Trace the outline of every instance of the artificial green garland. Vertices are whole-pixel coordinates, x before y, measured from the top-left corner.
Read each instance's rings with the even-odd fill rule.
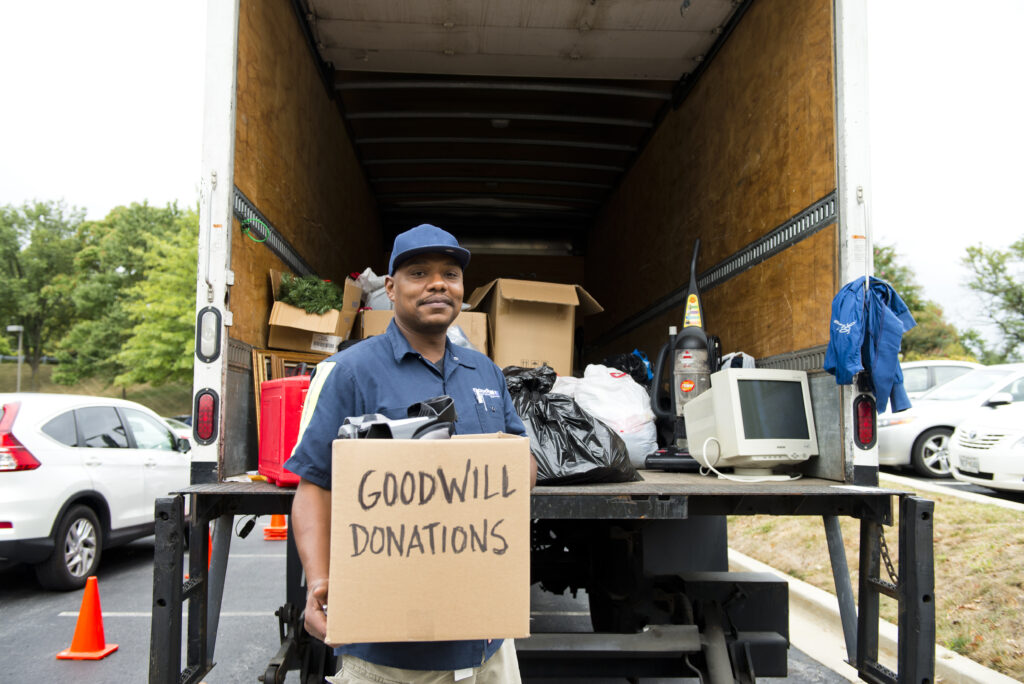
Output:
[[[332,309],[342,309],[343,303],[343,290],[329,280],[323,280],[312,275],[308,275],[298,278],[290,274],[282,274],[280,293],[280,301],[303,309],[308,313],[320,315],[325,313]]]

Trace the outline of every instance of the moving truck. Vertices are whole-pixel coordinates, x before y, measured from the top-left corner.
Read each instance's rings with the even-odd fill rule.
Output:
[[[788,633],[785,589],[724,572],[724,548],[710,550],[706,565],[693,560],[697,540],[725,514],[823,515],[833,557],[850,659],[867,681],[928,681],[934,668],[930,502],[878,487],[874,404],[869,383],[840,387],[822,370],[833,296],[844,283],[871,273],[870,184],[868,175],[865,0],[381,0],[226,0],[209,3],[199,247],[191,500],[193,557],[206,558],[207,534],[196,527],[244,513],[288,512],[288,490],[229,480],[257,467],[255,359],[267,345],[271,270],[342,281],[352,271],[385,271],[393,236],[421,222],[452,231],[474,256],[466,275],[466,294],[498,277],[582,285],[604,310],[576,321],[576,367],[636,348],[655,354],[681,319],[693,244],[702,243],[698,271],[707,331],[720,337],[723,350],[752,354],[760,367],[806,370],[809,377],[819,450],[796,483],[735,484],[686,474],[660,474],[626,485],[536,489],[532,503],[538,541],[532,578],[550,591],[588,590],[594,630],[631,638],[676,626],[700,630],[696,642],[676,635],[670,660],[693,647],[693,662],[718,682],[784,674]],[[182,681],[197,681],[212,665],[219,588],[231,525],[215,525],[210,574],[202,561],[191,564],[191,583],[180,587],[182,517],[179,496],[158,506],[158,568],[155,574],[151,681],[179,681],[181,604],[191,600],[187,662]],[[518,646],[526,672],[580,673],[580,651],[629,676],[643,672],[625,640],[611,649],[536,635]],[[297,621],[303,595],[289,578],[290,608],[282,610],[283,649],[266,674],[273,680],[309,652]],[[894,596],[901,604],[900,657],[895,667],[877,663],[878,594]],[[855,609],[837,521],[841,514],[862,520],[859,604]],[[883,580],[878,570],[889,558],[882,529],[893,524],[893,499],[901,507],[899,573]],[[741,594],[754,598],[747,620],[720,607]]]

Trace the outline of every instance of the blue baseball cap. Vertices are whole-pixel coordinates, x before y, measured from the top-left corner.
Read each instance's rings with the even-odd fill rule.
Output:
[[[396,268],[402,262],[415,255],[425,253],[438,253],[452,256],[464,269],[470,261],[470,252],[461,246],[453,235],[438,227],[428,224],[421,224],[396,236],[389,264],[388,274],[393,276]]]

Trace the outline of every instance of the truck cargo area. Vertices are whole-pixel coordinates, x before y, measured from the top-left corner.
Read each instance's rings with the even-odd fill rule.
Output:
[[[241,3],[232,166],[234,222],[230,238],[231,310],[242,312],[227,330],[239,370],[246,371],[248,349],[266,345],[267,270],[314,273],[337,281],[368,266],[381,274],[395,233],[431,221],[453,232],[474,253],[465,292],[499,277],[582,284],[605,310],[583,321],[577,337],[577,366],[637,347],[653,355],[679,319],[694,239],[703,243],[698,270],[709,332],[720,336],[725,351],[745,351],[763,362],[820,370],[828,337],[828,306],[840,277],[832,3],[806,0],[781,7],[767,2],[523,2],[508,3]],[[849,480],[838,427],[818,437],[832,456],[818,460],[810,474]],[[236,474],[251,465],[236,447],[253,439],[236,419],[220,463]],[[834,404],[834,383],[812,377],[828,404]]]
[[[788,622],[787,586],[768,577],[727,572],[725,515],[811,515],[824,523],[850,661],[869,682],[929,682],[934,676],[931,504],[907,492],[878,488],[873,399],[865,386],[839,386],[823,369],[832,297],[842,284],[871,270],[866,208],[866,142],[857,68],[863,0],[447,0],[354,2],[347,0],[236,1],[209,4],[206,123],[200,218],[195,410],[208,420],[193,450],[193,487],[158,503],[150,682],[198,682],[213,667],[217,620],[232,529],[239,516],[289,513],[293,490],[237,480],[258,462],[254,381],[266,360],[271,271],[315,275],[338,282],[367,267],[383,274],[394,235],[423,222],[442,226],[473,252],[465,277],[466,294],[498,277],[581,285],[604,309],[575,322],[575,368],[640,348],[653,358],[681,316],[695,240],[701,243],[697,272],[707,332],[721,338],[723,352],[746,351],[762,367],[807,371],[819,454],[800,466],[803,480],[748,485],[690,474],[644,471],[640,482],[569,487],[538,486],[531,495],[531,581],[554,593],[587,591],[592,632],[546,635],[521,643],[523,675],[559,677],[699,677],[716,683],[785,675]],[[333,657],[301,629],[305,589],[292,546],[280,620],[281,650],[271,657],[262,681],[283,681],[286,671],[300,669],[303,684],[332,673]],[[900,603],[900,655],[894,669],[878,663],[878,604],[882,594]],[[859,588],[855,602],[838,522],[840,515],[860,520]],[[895,522],[899,510],[899,572],[894,573],[882,530]],[[191,504],[189,578],[183,585],[186,497]],[[190,604],[184,665],[181,640],[184,603]]]

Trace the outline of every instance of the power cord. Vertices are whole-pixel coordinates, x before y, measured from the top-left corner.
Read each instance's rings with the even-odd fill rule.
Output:
[[[712,472],[720,479],[739,482],[750,483],[794,481],[802,478],[802,474],[798,473],[790,475],[768,475],[760,476],[725,474],[716,469],[715,465],[721,459],[721,444],[715,436],[709,436],[703,443],[701,452],[703,457],[703,463],[700,468],[700,475],[709,476]],[[718,443],[718,453],[713,464],[708,458],[707,448],[710,441]],[[801,459],[789,459],[798,462]]]

